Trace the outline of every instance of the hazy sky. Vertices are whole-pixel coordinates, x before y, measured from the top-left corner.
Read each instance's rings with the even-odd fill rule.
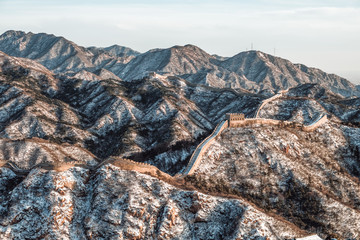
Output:
[[[0,0],[0,33],[12,29],[17,30],[52,33],[56,35],[63,36],[82,46],[106,46],[117,44],[130,47],[136,50],[143,52],[153,48],[165,48],[176,45],[195,44],[209,53],[225,56],[231,56],[251,48],[253,42],[254,49],[273,54],[284,58],[342,76],[360,84],[360,0],[237,0],[193,0],[154,0],[148,1],[142,0],[77,0]]]

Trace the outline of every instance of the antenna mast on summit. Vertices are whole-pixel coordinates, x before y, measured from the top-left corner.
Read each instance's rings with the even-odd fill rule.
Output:
[[[251,50],[253,50],[253,43],[251,43]]]

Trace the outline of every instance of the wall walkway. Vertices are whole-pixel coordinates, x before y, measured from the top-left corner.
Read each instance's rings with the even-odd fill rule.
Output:
[[[216,125],[218,126],[214,129],[213,133],[203,140],[197,147],[192,155],[188,164],[186,168],[183,173],[184,176],[192,174],[198,165],[203,154],[210,145],[215,139],[218,135],[219,136],[224,129],[228,128],[228,120],[226,120]]]
[[[212,133],[199,144],[192,155],[188,164],[184,171],[180,176],[184,176],[193,174],[200,162],[204,153],[216,138],[227,128],[234,128],[248,126],[257,124],[264,125],[274,125],[282,127],[297,127],[304,131],[310,132],[313,131],[327,121],[327,115],[320,115],[314,122],[309,125],[304,125],[294,122],[271,119],[253,118],[242,120],[231,121],[225,120],[219,123],[215,128]],[[20,168],[15,162],[3,161],[1,165],[10,168],[20,174],[25,174],[36,168],[52,169],[61,171],[74,166],[79,166],[92,169],[96,169],[107,163],[124,166],[127,168],[141,172],[149,172],[154,173],[158,171],[156,167],[150,164],[137,162],[129,159],[117,158],[111,158],[94,166],[88,166],[83,162],[74,161],[66,163],[58,162],[43,162],[29,168]]]
[[[255,118],[258,118],[259,116],[259,114],[262,108],[268,103],[283,96],[284,94],[288,92],[289,89],[288,89],[280,91],[278,94],[277,94],[267,99],[263,100],[261,105],[258,108],[255,114]]]
[[[327,121],[327,115],[325,114],[321,115],[320,115],[314,122],[309,125],[307,125],[302,128],[304,130],[302,131],[306,131],[308,132],[313,131],[317,128],[323,124]]]
[[[310,132],[313,131],[327,121],[327,115],[322,115],[309,125],[300,124],[296,122],[277,120],[273,119],[251,118],[243,120],[234,121],[228,122],[228,120],[222,122],[217,125],[212,134],[203,140],[197,147],[192,155],[190,160],[186,168],[182,174],[184,176],[193,174],[197,167],[200,163],[202,157],[205,152],[214,140],[221,134],[224,129],[229,128],[234,128],[252,125],[256,124],[267,125],[273,125],[283,127],[297,127],[304,131]]]

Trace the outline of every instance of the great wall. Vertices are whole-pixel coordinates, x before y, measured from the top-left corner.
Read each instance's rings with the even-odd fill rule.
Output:
[[[197,147],[192,155],[188,164],[183,173],[184,176],[192,174],[194,170],[198,165],[199,163],[198,159],[201,159],[202,155],[210,145],[215,139],[218,135],[219,136],[224,129],[228,128],[228,121],[226,120],[218,124],[211,135],[210,135],[201,142]]]
[[[306,125],[294,122],[270,119],[258,118],[260,112],[263,107],[270,102],[284,96],[282,95],[288,91],[284,90],[270,98],[263,101],[255,113],[255,118],[245,118],[244,114],[232,114],[230,113],[226,115],[227,119],[219,123],[215,128],[212,133],[199,144],[193,153],[187,166],[182,174],[178,174],[173,177],[166,173],[161,171],[156,167],[150,164],[138,162],[129,159],[121,158],[110,158],[93,166],[86,165],[84,162],[75,161],[63,163],[49,162],[41,162],[29,168],[24,169],[19,167],[16,163],[2,160],[0,160],[0,167],[6,167],[11,169],[18,174],[28,174],[32,169],[41,168],[51,170],[63,171],[76,166],[87,168],[91,170],[95,170],[106,164],[111,164],[125,170],[135,171],[153,176],[163,180],[178,187],[184,187],[184,177],[193,174],[200,163],[203,155],[212,143],[227,128],[235,128],[253,125],[270,125],[282,127],[288,127],[297,128],[309,132],[313,131],[323,124],[327,121],[327,114],[320,115],[313,123]],[[314,240],[322,239],[316,234],[301,238],[297,238],[295,239]],[[95,155],[93,159],[97,159]]]
[[[182,174],[184,176],[193,174],[196,169],[200,163],[202,157],[205,152],[209,147],[214,140],[227,128],[233,128],[246,126],[258,124],[261,125],[270,125],[282,127],[289,127],[298,128],[304,131],[309,132],[313,131],[327,121],[327,115],[325,114],[321,115],[312,123],[308,125],[304,125],[300,123],[296,122],[284,121],[280,120],[260,118],[258,117],[261,110],[264,106],[270,102],[282,97],[290,90],[288,89],[281,91],[277,94],[267,99],[263,100],[259,107],[257,109],[255,113],[255,118],[247,118],[246,120],[244,114],[228,113],[226,116],[227,120],[220,122],[215,128],[211,135],[204,139],[196,148],[194,152],[191,157],[189,162]]]
[[[108,160],[104,161],[92,166],[88,165],[83,162],[77,161],[76,160],[67,162],[50,162],[52,161],[41,162],[31,167],[27,168],[22,168],[18,166],[15,162],[0,160],[0,167],[5,167],[9,168],[13,171],[18,174],[28,174],[32,169],[40,168],[50,170],[64,171],[72,167],[80,167],[92,170],[95,170],[106,164],[110,164],[121,167],[122,169],[129,170],[135,170],[141,173],[156,173],[161,170],[152,165],[147,163],[137,162],[133,160],[124,158],[109,158]],[[167,175],[169,174],[163,173]]]
[[[220,122],[209,136],[204,139],[196,148],[191,156],[189,162],[184,171],[180,174],[174,176],[178,178],[193,174],[200,163],[202,156],[211,144],[226,128],[235,128],[253,125],[269,125],[283,127],[288,127],[297,128],[309,132],[313,131],[327,121],[327,114],[320,115],[312,124],[305,125],[295,122],[286,121],[271,119],[258,118],[260,112],[263,107],[270,102],[282,97],[289,90],[284,90],[270,98],[263,100],[262,104],[257,109],[255,113],[255,118],[245,118],[244,114],[234,113],[230,113],[226,114],[226,120]],[[121,158],[111,158],[102,162],[89,152],[87,153],[91,154],[98,163],[98,164],[91,166],[87,165],[83,162],[76,160],[69,162],[58,162],[52,161],[42,162],[28,168],[21,168],[14,162],[0,160],[0,167],[7,167],[19,174],[26,174],[35,168],[42,168],[52,170],[58,170],[60,171],[75,166],[81,166],[93,170],[98,168],[107,163],[121,166],[129,170],[135,170],[144,173],[152,173],[160,171],[158,168],[150,164],[138,162],[129,159]],[[28,139],[28,141],[46,142],[42,139],[33,138],[35,139]]]
[[[199,144],[192,155],[188,164],[182,174],[183,177],[187,175],[192,175],[200,163],[203,155],[208,148],[215,139],[227,128],[234,128],[252,125],[270,125],[282,127],[289,127],[301,129],[303,131],[309,132],[313,131],[317,128],[322,125],[328,120],[326,114],[321,115],[314,121],[308,125],[304,125],[300,123],[296,122],[286,121],[271,119],[258,118],[260,112],[263,107],[270,102],[280,98],[284,96],[284,94],[288,92],[288,89],[281,91],[277,94],[263,101],[261,105],[257,109],[255,113],[255,118],[247,118],[246,120],[244,114],[228,113],[226,116],[227,120],[220,122],[216,127],[212,133]]]
[[[112,157],[104,161],[102,161],[89,151],[85,149],[81,148],[81,150],[86,152],[97,164],[90,165],[78,159],[75,159],[63,150],[56,149],[65,156],[73,160],[64,162],[59,161],[58,157],[54,155],[48,145],[57,145],[57,144],[46,141],[46,140],[35,137],[30,139],[17,139],[13,140],[7,139],[1,139],[6,142],[23,141],[39,144],[51,157],[52,161],[47,160],[43,162],[38,163],[30,167],[19,167],[17,163],[10,161],[0,160],[0,167],[6,167],[12,169],[15,173],[20,174],[28,174],[32,169],[39,168],[50,170],[56,170],[61,171],[66,170],[69,168],[77,166],[89,169],[94,170],[100,167],[105,164],[109,163],[115,165],[120,165],[129,168],[129,166],[133,166],[131,168],[140,172],[156,172],[158,169],[154,166],[147,163],[137,162],[130,159]],[[71,145],[67,143],[63,143],[58,146],[60,146],[65,148],[71,146]],[[78,146],[74,146],[72,147],[79,148]]]
[[[313,131],[327,121],[327,115],[320,115],[314,122],[309,125],[303,125],[296,122],[285,121],[270,119],[253,118],[243,119],[243,114],[235,114],[231,115],[227,115],[228,119],[221,122],[215,127],[214,131],[199,144],[193,153],[187,166],[182,174],[175,175],[178,177],[184,177],[193,174],[200,163],[202,156],[211,144],[226,128],[235,128],[253,125],[270,125],[282,127],[288,127],[297,128],[309,132]],[[78,166],[94,170],[107,163],[122,167],[128,170],[135,170],[142,173],[156,172],[161,170],[150,164],[138,162],[129,159],[121,158],[110,158],[110,159],[99,163],[93,166],[86,165],[84,162],[77,161],[65,162],[42,162],[28,168],[20,168],[15,162],[5,161],[1,161],[0,167],[7,167],[19,174],[26,174],[35,168],[41,168],[51,170],[58,170],[60,171],[65,170],[71,167]]]
[[[270,125],[282,127],[289,127],[301,129],[303,131],[309,132],[313,131],[327,121],[327,115],[324,114],[319,116],[314,122],[309,125],[304,125],[296,122],[277,120],[272,119],[250,118],[242,120],[234,120],[228,119],[222,122],[214,129],[213,133],[201,142],[195,150],[187,166],[182,174],[184,176],[193,174],[197,167],[200,163],[202,157],[205,152],[214,140],[227,128],[234,128],[253,125]]]
[[[259,116],[259,114],[261,110],[264,106],[270,102],[275,100],[279,98],[285,96],[283,95],[289,91],[289,89],[288,89],[280,91],[278,94],[277,94],[269,98],[262,101],[261,105],[260,105],[255,113],[255,116],[253,117],[258,118]]]

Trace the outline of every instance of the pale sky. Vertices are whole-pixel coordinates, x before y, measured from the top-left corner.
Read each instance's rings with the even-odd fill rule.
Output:
[[[355,83],[360,84],[360,0],[237,0],[193,0],[153,0],[149,1],[141,0],[33,0],[0,0],[0,34],[8,30],[16,30],[31,31],[35,33],[44,32],[62,36],[82,46],[94,46],[103,47],[115,44],[130,47],[141,52],[147,51],[153,48],[166,48],[176,45],[195,44],[209,53],[225,56],[232,56],[242,51],[250,50],[252,42],[255,49],[272,54],[285,58],[295,63],[302,63],[310,67],[317,67],[329,73],[334,73],[344,77]]]

